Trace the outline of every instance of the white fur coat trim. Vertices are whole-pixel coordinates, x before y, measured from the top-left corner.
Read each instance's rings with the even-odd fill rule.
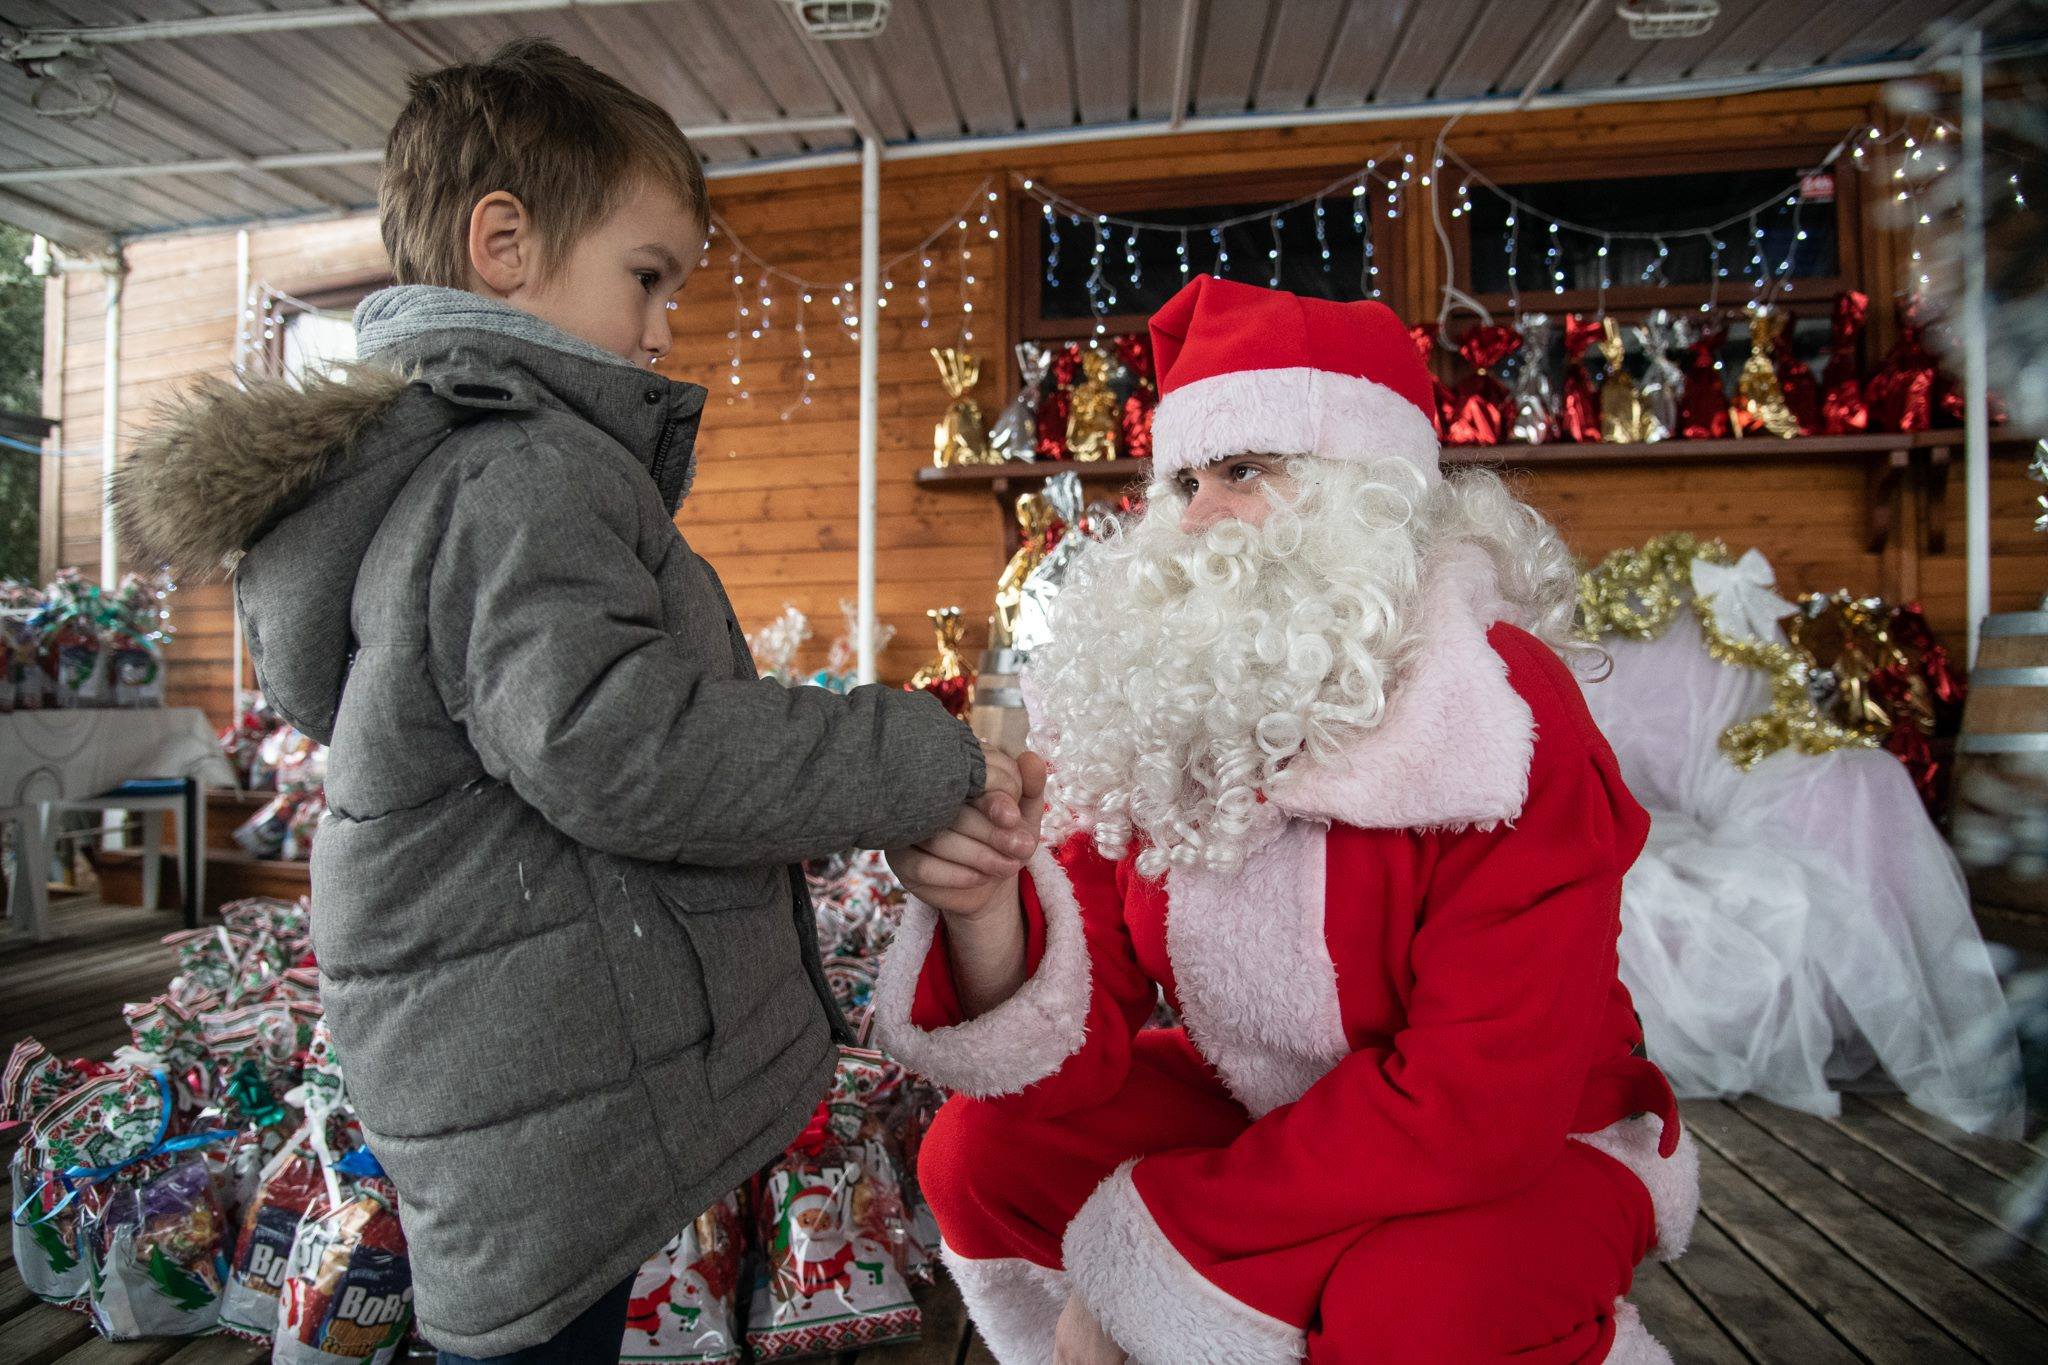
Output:
[[[1256,1117],[1297,1099],[1351,1050],[1342,1025],[1336,974],[1325,936],[1327,826],[1295,819],[1233,874],[1178,870],[1171,878],[1166,938],[1183,1020],[1196,1047],[1215,1068],[1233,1095]]]
[[[1643,1322],[1636,1306],[1623,1299],[1617,1299],[1614,1313],[1615,1333],[1606,1358],[1607,1365],[1673,1365],[1673,1359],[1667,1349],[1652,1336]]]
[[[1646,1113],[1623,1119],[1597,1132],[1571,1136],[1613,1158],[1639,1177],[1651,1197],[1658,1241],[1654,1250],[1655,1258],[1668,1261],[1682,1256],[1688,1245],[1700,1203],[1699,1153],[1689,1132],[1681,1129],[1676,1147],[1669,1159],[1658,1155],[1663,1121],[1655,1115]]]
[[[1484,552],[1468,545],[1449,552],[1432,567],[1417,616],[1425,636],[1408,669],[1392,688],[1384,719],[1328,764],[1298,763],[1285,771],[1268,796],[1284,813],[1371,829],[1486,827],[1519,815],[1525,803],[1535,740],[1533,713],[1509,681],[1506,663],[1487,640],[1487,630],[1501,616],[1493,570]]]
[[[951,1090],[981,1099],[1017,1092],[1051,1075],[1083,1045],[1091,987],[1090,961],[1079,908],[1065,870],[1043,849],[1028,867],[1043,911],[1046,941],[1038,969],[1008,1000],[981,1015],[957,1025],[925,1031],[911,1019],[920,974],[933,945],[940,914],[913,896],[879,973],[875,993],[875,1024],[881,1046],[906,1067]]]
[[[1052,1365],[1057,1324],[1069,1296],[1065,1274],[1020,1258],[967,1258],[942,1243],[941,1254],[979,1335],[999,1365]]]
[[[1069,1281],[1109,1335],[1130,1355],[1134,1365],[1281,1365],[1301,1359],[1306,1346],[1303,1330],[1244,1304],[1215,1285],[1185,1260],[1158,1226],[1131,1179],[1132,1162],[1127,1162],[1103,1181],[1075,1215],[1064,1236],[1062,1250]]]
[[[1223,373],[1183,385],[1162,396],[1153,419],[1154,478],[1245,453],[1304,455],[1360,462],[1396,457],[1417,467],[1431,486],[1439,481],[1439,444],[1429,416],[1393,390],[1370,379],[1301,366]]]

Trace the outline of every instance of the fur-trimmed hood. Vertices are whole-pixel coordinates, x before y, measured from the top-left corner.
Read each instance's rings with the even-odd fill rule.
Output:
[[[283,515],[301,504],[330,471],[354,449],[367,429],[399,400],[407,385],[397,371],[359,364],[338,378],[309,378],[302,389],[279,379],[257,379],[242,387],[210,377],[158,409],[156,424],[138,440],[131,456],[114,477],[113,496],[125,539],[143,556],[166,564],[178,578],[201,578],[221,573]]]
[[[704,392],[607,356],[520,311],[456,291],[410,286],[374,294],[357,310],[358,340],[367,358],[332,377],[313,377],[298,385],[275,379],[202,382],[166,405],[115,476],[110,492],[129,547],[186,579],[230,573],[262,684],[272,704],[301,729],[325,741],[353,647],[350,614],[353,588],[372,541],[414,474],[453,430],[484,420],[566,412],[619,443],[649,469],[672,515],[687,491]]]

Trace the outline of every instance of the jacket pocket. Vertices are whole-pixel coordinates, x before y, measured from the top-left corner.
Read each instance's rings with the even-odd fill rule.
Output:
[[[714,1096],[723,1097],[745,1086],[795,1044],[820,1020],[823,1008],[811,984],[793,915],[787,875],[782,868],[689,870],[689,875],[670,879],[661,893],[690,942],[699,964],[711,1023],[706,1052],[707,1083]]]
[[[577,1099],[625,1080],[631,1061],[611,973],[590,920],[576,920],[468,955],[420,963],[402,970],[324,980],[323,990],[338,1049],[347,1060],[350,1096],[370,1131],[388,1137],[429,1137],[487,1125]]]

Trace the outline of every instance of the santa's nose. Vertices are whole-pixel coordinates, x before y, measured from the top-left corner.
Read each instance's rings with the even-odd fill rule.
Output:
[[[1179,527],[1184,534],[1201,534],[1223,521],[1236,519],[1259,524],[1266,506],[1262,498],[1219,484],[1205,483],[1190,500],[1182,515]]]

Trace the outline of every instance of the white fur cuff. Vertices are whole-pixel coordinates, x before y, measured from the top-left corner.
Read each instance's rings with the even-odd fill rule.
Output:
[[[1606,1360],[1606,1365],[1673,1365],[1673,1359],[1666,1348],[1653,1337],[1643,1323],[1637,1307],[1624,1299],[1617,1299],[1615,1307],[1614,1320],[1616,1329]]]
[[[1055,1073],[1083,1044],[1091,991],[1090,964],[1080,911],[1065,873],[1048,851],[1039,852],[1028,867],[1044,915],[1045,945],[1038,969],[1007,1001],[965,1023],[925,1031],[911,1021],[918,983],[935,938],[939,912],[913,897],[908,902],[904,917],[879,973],[874,997],[875,1025],[882,1048],[905,1066],[949,1090],[980,1099],[1015,1093]]]
[[[1687,1248],[1699,1207],[1700,1187],[1697,1149],[1689,1132],[1681,1129],[1675,1151],[1668,1159],[1658,1154],[1663,1122],[1657,1115],[1646,1113],[1623,1119],[1595,1133],[1571,1135],[1623,1164],[1640,1179],[1651,1197],[1657,1235],[1656,1258],[1667,1261],[1679,1258]]]
[[[1124,1164],[1102,1182],[1073,1218],[1063,1238],[1062,1253],[1070,1283],[1111,1337],[1130,1355],[1135,1365],[1281,1365],[1301,1359],[1306,1348],[1303,1330],[1242,1303],[1207,1279],[1179,1253],[1157,1224],[1132,1181],[1133,1162]]]
[[[979,1259],[964,1257],[942,1242],[941,1255],[982,1340],[999,1365],[1052,1365],[1057,1325],[1068,1296],[1065,1274],[1018,1258]]]

